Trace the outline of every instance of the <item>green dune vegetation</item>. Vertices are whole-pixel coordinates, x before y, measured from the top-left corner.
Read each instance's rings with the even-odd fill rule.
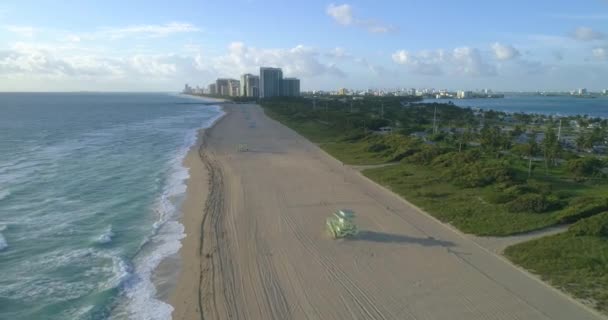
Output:
[[[607,270],[608,260],[608,211],[583,219],[569,227],[567,232],[543,238],[512,246],[506,249],[505,255],[514,262],[523,266],[531,271],[540,275],[542,279],[561,289],[566,291],[592,305],[604,313],[608,313],[608,274]]]
[[[608,124],[606,120],[583,117],[557,118],[542,115],[516,114],[460,108],[450,104],[421,103],[416,97],[365,97],[354,98],[300,98],[263,100],[261,104],[269,116],[292,128],[344,163],[352,165],[368,165],[391,164],[363,170],[364,175],[395,192],[437,218],[467,233],[483,236],[503,236],[523,233],[561,224],[572,224],[568,232],[510,247],[505,254],[515,262],[542,276],[546,280],[580,298],[591,299],[602,310],[608,305],[608,232],[608,183],[605,157],[590,152],[594,147],[605,148]]]

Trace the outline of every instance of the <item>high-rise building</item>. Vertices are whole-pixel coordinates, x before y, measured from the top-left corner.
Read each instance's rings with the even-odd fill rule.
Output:
[[[251,97],[256,97],[256,99],[259,95],[259,76],[257,76],[250,74],[245,74],[241,76],[241,81],[240,92],[242,96]]]
[[[578,90],[578,95],[586,95],[587,93],[587,89],[585,88],[581,88],[579,89]]]
[[[260,98],[268,98],[273,97],[280,96],[282,92],[281,87],[283,78],[283,74],[280,68],[260,67],[259,88],[259,94]]]
[[[458,91],[457,94],[457,98],[460,99],[467,99],[472,97],[472,92],[470,91]]]
[[[233,97],[238,96],[240,96],[240,81],[238,80],[233,79],[229,79],[228,84],[229,84],[228,91],[228,95]]]
[[[239,96],[239,87],[240,85],[238,80],[232,79],[222,78],[220,78],[216,80],[216,86],[215,90],[217,95],[226,96]]]
[[[228,96],[229,94],[229,79],[226,79],[220,78],[216,80],[216,94],[219,95],[224,96]]]
[[[216,85],[215,83],[211,83],[213,84],[209,84],[208,89],[208,93],[211,95],[215,95],[217,94]]]
[[[608,89],[605,89],[602,91],[603,95],[608,95]]]
[[[281,96],[285,96],[290,97],[300,96],[300,80],[296,78],[285,78],[282,80],[281,91]]]

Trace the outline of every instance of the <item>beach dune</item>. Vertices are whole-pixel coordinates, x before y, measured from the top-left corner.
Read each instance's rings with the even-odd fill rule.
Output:
[[[183,210],[187,236],[181,250],[182,268],[175,292],[171,298],[174,319],[565,319],[602,319],[598,314],[519,269],[460,233],[428,216],[387,190],[364,177],[357,171],[328,156],[316,146],[289,129],[265,116],[260,106],[225,104],[226,116],[204,134],[185,161],[192,171]],[[325,233],[324,219],[334,211],[342,208],[354,210],[361,233],[355,239],[333,240]],[[238,144],[247,144],[248,152],[238,152]]]

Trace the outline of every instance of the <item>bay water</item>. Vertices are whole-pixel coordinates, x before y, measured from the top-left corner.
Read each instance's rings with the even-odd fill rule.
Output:
[[[608,118],[608,96],[601,96],[594,98],[590,98],[571,96],[546,96],[536,95],[506,94],[504,98],[488,99],[490,98],[468,99],[425,99],[425,102],[429,102],[446,103],[450,101],[456,105],[462,107],[468,107],[507,112],[510,113],[527,113],[551,115],[562,116],[587,115],[593,117]]]

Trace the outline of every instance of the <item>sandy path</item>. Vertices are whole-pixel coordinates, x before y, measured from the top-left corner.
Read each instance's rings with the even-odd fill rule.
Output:
[[[485,237],[470,235],[469,236],[472,240],[478,243],[482,246],[490,250],[499,254],[502,254],[507,247],[517,244],[548,236],[566,232],[571,225],[561,225],[557,226],[554,226],[521,234],[503,237]]]
[[[194,297],[191,290],[172,300],[175,307],[174,319],[573,319],[601,319],[597,314],[511,265],[503,259],[459,233],[417,210],[395,195],[364,177],[357,171],[329,157],[314,145],[278,123],[267,118],[259,107],[251,105],[227,105],[228,115],[208,132],[208,145],[201,159],[210,173],[211,184],[202,223],[204,240],[199,248],[200,265],[187,251],[181,255],[193,258],[184,262],[182,277],[191,287],[200,286]],[[333,211],[340,208],[351,208],[358,214],[357,221],[362,233],[356,240],[330,240],[324,231],[324,219]],[[239,143],[246,143],[252,151],[236,152]],[[191,263],[201,270],[188,272]],[[199,304],[203,311],[202,317],[197,313]]]

